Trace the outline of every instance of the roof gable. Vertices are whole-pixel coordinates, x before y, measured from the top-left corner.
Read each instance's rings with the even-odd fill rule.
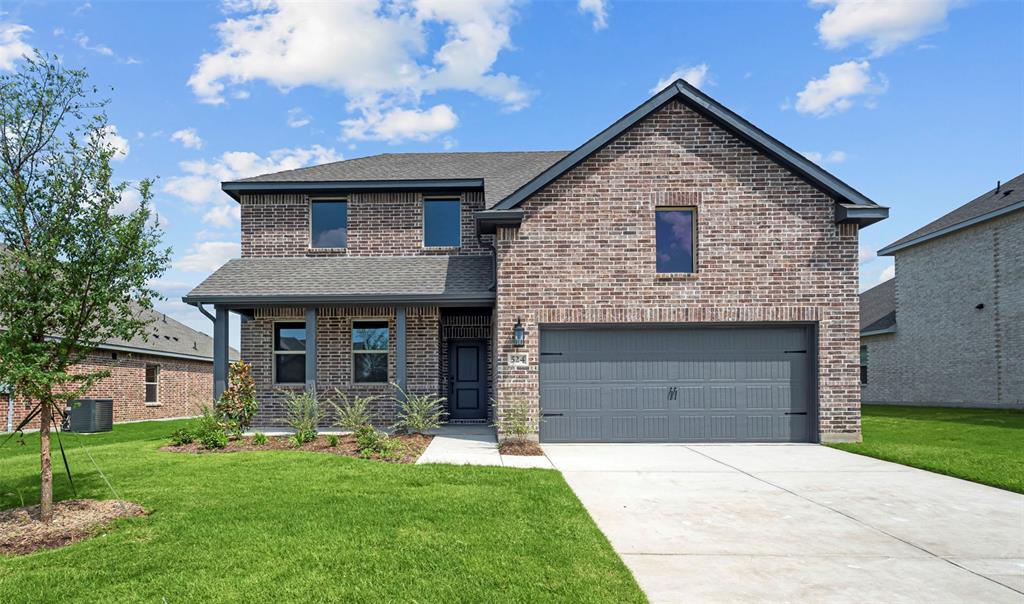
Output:
[[[851,218],[859,212],[869,211],[874,219],[865,223],[881,220],[888,214],[886,210],[845,183],[689,84],[679,79],[545,170],[494,206],[492,210],[512,210],[543,187],[561,176],[670,101],[677,99],[761,151],[846,207]]]
[[[896,298],[895,279],[890,279],[861,293],[859,297],[860,317],[860,326],[861,334],[880,333],[886,333],[894,330],[896,323]]]

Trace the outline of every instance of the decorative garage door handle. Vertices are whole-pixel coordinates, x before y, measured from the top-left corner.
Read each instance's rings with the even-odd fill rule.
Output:
[[[562,417],[564,413],[541,413],[542,417]]]
[[[805,411],[806,412],[786,412],[783,414],[788,415],[801,415],[805,416],[809,414]]]

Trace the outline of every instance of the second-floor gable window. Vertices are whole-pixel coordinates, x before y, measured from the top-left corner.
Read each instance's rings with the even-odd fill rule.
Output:
[[[311,201],[310,218],[310,228],[311,232],[310,247],[315,248],[346,248],[348,224],[347,216],[348,200],[340,199],[332,199],[330,200],[315,200]]]
[[[695,210],[691,208],[657,208],[655,213],[656,259],[656,272],[661,273],[695,273]]]
[[[461,221],[460,200],[455,198],[435,199],[425,199],[423,203],[423,243],[425,247],[461,247]]]

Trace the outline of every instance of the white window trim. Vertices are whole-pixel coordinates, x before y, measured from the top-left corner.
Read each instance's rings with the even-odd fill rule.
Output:
[[[423,248],[429,250],[454,250],[462,248],[463,238],[463,234],[462,230],[463,224],[462,210],[463,202],[461,195],[450,195],[446,196],[427,196],[422,198],[421,205],[421,243]],[[459,241],[458,245],[452,246],[431,246],[426,244],[426,204],[432,201],[456,201],[458,204],[458,224]]]
[[[656,231],[654,239],[655,247],[654,251],[655,255],[655,272],[657,276],[666,277],[677,276],[681,275],[688,276],[696,275],[698,272],[698,208],[695,206],[656,206],[654,209],[655,228],[656,230],[657,213],[665,211],[690,211],[692,214],[692,240],[691,244],[692,270],[689,272],[657,272],[657,236]]]
[[[391,335],[392,325],[390,318],[384,317],[362,317],[358,318],[352,318],[349,325],[349,334],[350,336],[349,347],[351,355],[350,370],[350,384],[355,385],[369,386],[380,385],[386,385],[390,383],[392,378],[391,373],[391,349],[392,339]],[[357,323],[372,323],[374,322],[381,322],[387,325],[388,340],[386,349],[383,351],[357,351],[354,347],[354,339],[353,334]],[[387,379],[381,382],[373,381],[360,381],[356,380],[355,361],[356,355],[362,355],[365,354],[374,354],[378,355],[383,354],[386,356]]]
[[[160,364],[148,363],[144,367],[144,404],[147,406],[161,406],[161,398],[160,377],[162,372]],[[146,380],[146,373],[150,367],[156,367],[156,382],[151,382]],[[155,400],[151,401],[146,400],[146,391],[150,385],[155,385]]]
[[[305,349],[301,351],[280,351],[276,349],[276,343],[278,327],[279,324],[302,324],[305,332],[307,329],[307,325],[305,319],[282,319],[273,321],[271,336],[272,360],[272,379],[274,386],[286,387],[305,386],[305,365],[304,368],[304,379],[300,382],[279,382],[277,376],[277,355],[306,355]],[[320,250],[326,248],[316,248]],[[306,336],[308,339],[308,330]]]
[[[309,250],[322,251],[347,251],[348,236],[349,212],[351,208],[349,197],[311,197],[308,201],[307,245]],[[346,202],[346,247],[315,247],[313,244],[312,221],[312,212],[313,204],[317,202]]]

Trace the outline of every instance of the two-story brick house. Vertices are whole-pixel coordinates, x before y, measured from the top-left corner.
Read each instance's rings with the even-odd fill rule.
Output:
[[[258,421],[267,424],[282,420],[281,391],[308,389],[329,397],[335,390],[391,396],[391,381],[409,390],[445,395],[453,421],[486,421],[518,403],[541,415],[541,441],[830,441],[859,439],[857,229],[887,217],[884,209],[685,82],[678,80],[572,152],[384,154],[223,183],[223,189],[241,204],[242,257],[226,264],[184,298],[187,303],[216,307],[216,391],[224,386],[229,311],[242,315],[241,356],[253,363],[261,404]],[[396,403],[387,397],[375,409],[381,423],[393,419]]]

